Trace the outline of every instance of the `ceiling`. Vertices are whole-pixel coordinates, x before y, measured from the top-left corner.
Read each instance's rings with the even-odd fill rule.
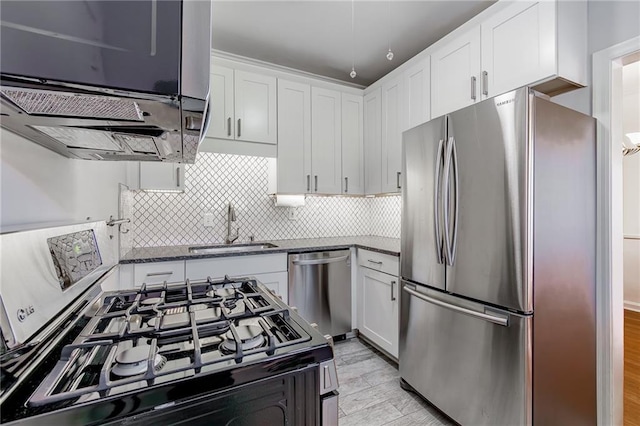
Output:
[[[212,43],[214,49],[365,86],[369,85],[409,59],[492,4],[493,0],[469,1],[354,1],[355,40],[353,54],[357,76],[354,80],[350,78],[352,59],[351,1],[222,1],[214,0]],[[393,61],[386,60],[389,42],[394,55]]]

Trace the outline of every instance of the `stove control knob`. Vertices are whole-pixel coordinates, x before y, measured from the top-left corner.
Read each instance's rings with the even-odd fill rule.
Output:
[[[311,327],[312,327],[316,329],[318,328],[318,327],[317,323],[310,323]]]
[[[298,308],[294,306],[290,307],[290,308],[292,311],[297,313],[298,312]]]

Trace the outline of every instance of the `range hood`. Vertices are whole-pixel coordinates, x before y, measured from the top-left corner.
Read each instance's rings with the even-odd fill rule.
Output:
[[[95,160],[163,161],[193,163],[208,124],[210,50],[211,46],[211,0],[75,1],[23,1],[3,0],[0,4],[0,124],[7,129],[67,157]]]

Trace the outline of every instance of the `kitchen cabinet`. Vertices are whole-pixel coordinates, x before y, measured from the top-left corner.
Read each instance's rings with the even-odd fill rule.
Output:
[[[311,192],[311,89],[310,85],[278,79],[278,142],[277,165],[277,193],[301,194]]]
[[[312,87],[311,91],[312,141],[311,155],[312,169],[311,192],[325,194],[342,194],[342,165],[341,161],[342,151],[341,100],[341,92],[317,87]]]
[[[470,105],[480,99],[478,85],[481,72],[480,35],[480,27],[478,26],[460,35],[431,54],[431,95],[432,116],[437,117]]]
[[[192,280],[200,280],[209,277],[213,279],[222,279],[226,275],[233,277],[255,277],[287,302],[287,286],[288,282],[287,269],[287,253],[268,254],[221,257],[187,260],[184,273],[186,278]]]
[[[185,277],[185,261],[169,261],[167,262],[155,262],[135,264],[123,264],[119,265],[119,285],[120,289],[126,289],[139,288],[143,283],[152,284],[156,284],[166,282],[175,282],[184,281]]]
[[[226,67],[211,65],[210,72],[210,122],[206,137],[235,139],[234,115],[234,70]]]
[[[491,97],[527,85],[531,85],[543,80],[550,80],[533,87],[551,96],[586,84],[586,2],[541,1],[539,2],[514,2],[507,7],[484,20],[481,25],[482,77],[482,87],[483,97]]]
[[[139,162],[139,189],[144,190],[167,191],[184,191],[185,187],[185,165],[176,163]]]
[[[392,256],[360,249],[358,249],[358,326],[360,334],[393,357],[398,358],[399,318],[399,298],[398,259]]]
[[[381,190],[384,193],[400,192],[400,187],[402,134],[403,128],[402,124],[403,120],[403,79],[401,75],[382,85],[382,98],[381,96],[382,111],[381,165],[382,165],[381,175],[382,179]]]
[[[381,152],[382,148],[381,143],[382,122],[381,118],[382,114],[381,93],[381,88],[378,88],[364,96],[364,160],[365,182],[365,194],[370,195],[377,194],[382,192],[381,184],[382,186]]]
[[[364,144],[363,125],[363,96],[342,93],[341,119],[342,129],[342,164],[343,194],[361,195],[364,194],[365,181],[364,176]]]
[[[537,90],[552,96],[586,85],[586,60],[587,10],[586,2],[546,1],[535,2],[523,1],[496,4],[497,8],[487,9],[487,14],[480,24],[459,34],[431,53],[431,100],[432,116],[437,117],[464,107],[482,99],[489,98],[525,86],[531,86]]]
[[[212,107],[211,122],[207,133],[207,137],[222,139],[227,139],[268,144],[277,144],[276,77],[241,70],[237,70],[212,64],[210,82]]]
[[[403,130],[407,130],[430,120],[431,116],[430,105],[431,100],[430,85],[430,57],[428,56],[412,66],[403,73],[404,85],[404,112],[405,122],[404,120]]]
[[[276,78],[249,72],[236,70],[234,78],[236,134],[236,139],[262,143],[277,144],[276,87]]]

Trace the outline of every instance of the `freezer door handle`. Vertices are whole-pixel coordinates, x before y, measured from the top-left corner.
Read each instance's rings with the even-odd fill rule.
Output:
[[[402,290],[413,296],[417,297],[419,299],[443,308],[451,310],[473,317],[494,323],[498,325],[507,327],[509,324],[508,316],[491,315],[486,313],[480,312],[454,305],[435,299],[411,289],[405,285]]]
[[[437,260],[438,264],[444,263],[442,246],[443,244],[440,223],[440,210],[441,206],[440,199],[441,192],[440,181],[442,170],[442,159],[444,143],[443,138],[439,142],[436,158],[436,165],[434,191],[435,196],[434,209],[434,220],[436,241]]]
[[[291,264],[304,266],[307,265],[317,265],[333,263],[340,262],[348,260],[349,256],[348,254],[347,256],[343,256],[331,258],[318,259],[310,260],[293,260]]]

